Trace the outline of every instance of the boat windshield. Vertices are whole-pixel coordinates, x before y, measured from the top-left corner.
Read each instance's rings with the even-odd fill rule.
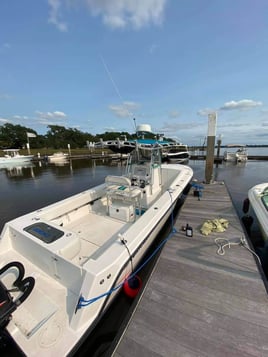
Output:
[[[264,205],[267,210],[268,210],[268,187],[266,187],[263,191],[261,195],[262,196],[261,198]]]
[[[130,167],[134,164],[139,164],[150,163],[152,167],[159,166],[160,166],[162,161],[161,153],[161,149],[160,145],[155,147],[149,147],[151,148],[143,147],[138,147],[130,153],[128,160],[126,172],[129,173]]]

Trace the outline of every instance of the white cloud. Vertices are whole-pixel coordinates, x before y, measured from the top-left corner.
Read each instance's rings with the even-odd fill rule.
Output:
[[[108,132],[113,132],[118,131],[113,127],[105,127],[104,130]]]
[[[206,108],[198,110],[197,114],[201,116],[208,116],[210,114],[215,112],[215,110],[210,108]]]
[[[8,43],[4,43],[0,45],[0,53],[4,53],[8,51],[11,47],[12,46]]]
[[[13,98],[8,94],[4,93],[0,93],[0,100],[7,100]]]
[[[29,119],[27,116],[15,115],[14,115],[13,118],[16,119],[26,119],[24,120]]]
[[[132,102],[126,101],[128,102],[123,102],[123,104],[119,105],[110,105],[109,108],[117,117],[124,118],[128,118],[132,115],[133,115],[135,111],[139,108],[139,104],[134,102]]]
[[[63,2],[62,0],[48,0],[48,3],[50,7],[49,16],[48,22],[53,24],[62,32],[66,32],[68,29],[67,24],[61,21],[60,19],[61,15],[60,12],[60,8]]]
[[[167,0],[80,0],[81,3],[88,7],[93,16],[100,16],[104,24],[115,29],[130,26],[136,29],[139,29],[151,23],[158,25],[162,23],[164,14],[164,10]],[[63,0],[47,0],[50,7],[49,17],[48,21],[56,26],[61,31],[68,31],[67,24],[61,21],[61,15],[60,10],[63,5],[77,4],[77,1]]]
[[[37,114],[39,118],[46,119],[66,119],[67,115],[63,112],[59,111],[49,112],[44,112],[36,111],[36,115]]]
[[[0,118],[0,122],[5,123],[9,122],[9,120],[5,118]]]
[[[172,111],[168,114],[170,118],[178,118],[180,114],[179,113],[178,111],[174,110]]]
[[[157,131],[167,133],[171,133],[175,134],[180,132],[181,130],[185,129],[189,129],[196,128],[202,124],[190,122],[176,123],[174,123],[174,121],[170,122],[164,122],[164,125]]]
[[[157,50],[159,46],[155,44],[152,44],[149,49],[149,53],[152,54]]]
[[[245,110],[254,108],[262,105],[262,102],[258,101],[251,100],[247,99],[244,99],[239,101],[234,101],[226,102],[221,108],[220,106],[220,110]]]
[[[163,18],[164,10],[167,0],[85,0],[91,11],[93,15],[97,16],[101,16],[104,23],[109,26],[113,28],[120,28],[125,27],[129,25],[136,29],[139,29],[151,23],[158,25],[162,22]]]

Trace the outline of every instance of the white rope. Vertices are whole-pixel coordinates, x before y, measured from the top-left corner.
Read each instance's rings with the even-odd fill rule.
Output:
[[[241,246],[245,248],[253,254],[257,259],[260,265],[261,265],[261,262],[259,257],[253,250],[249,248],[244,237],[241,237],[239,241],[240,242],[230,242],[228,239],[224,238],[217,238],[215,239],[215,243],[218,247],[217,254],[223,256],[225,253],[225,247],[231,248],[231,246]]]

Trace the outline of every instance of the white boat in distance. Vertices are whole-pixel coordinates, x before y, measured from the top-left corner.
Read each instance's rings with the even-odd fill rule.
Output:
[[[136,269],[142,258],[171,214],[172,210],[190,183],[194,172],[189,166],[161,163],[161,148],[148,149],[138,148],[130,154],[127,162],[125,176],[107,176],[104,183],[68,198],[13,220],[5,224],[1,235],[0,246],[0,259],[1,263],[0,276],[4,304],[0,304],[0,327],[6,330],[26,356],[59,356],[74,355],[81,342],[92,330],[123,285]]]
[[[69,155],[65,153],[61,152],[56,152],[51,155],[47,156],[48,163],[49,162],[53,162],[51,163],[56,162],[67,161],[69,159]]]
[[[5,149],[4,151],[3,149],[4,155],[5,156],[0,156],[0,167],[1,165],[12,164],[19,164],[32,161],[32,160],[34,156],[32,155],[23,155],[19,154],[19,149]]]
[[[248,153],[245,145],[237,144],[229,144],[228,146],[227,144],[227,149],[224,153],[223,159],[224,161],[233,162],[246,162],[248,158]],[[229,150],[232,148],[234,150]]]
[[[179,163],[186,163],[189,161],[190,157],[190,153],[189,153],[187,145],[181,143],[177,143],[172,146],[172,144],[170,144],[170,146],[166,148],[164,146],[163,149],[162,155],[168,162]]]
[[[263,183],[253,186],[248,192],[248,197],[250,204],[251,209],[253,210],[258,221],[260,229],[262,233],[263,238],[268,241],[268,182],[265,183]]]

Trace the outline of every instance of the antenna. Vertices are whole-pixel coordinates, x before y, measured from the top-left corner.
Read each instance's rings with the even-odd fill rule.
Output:
[[[113,85],[114,88],[118,96],[122,102],[125,107],[126,110],[129,116],[130,118],[131,116],[131,114],[126,106],[125,106],[123,98],[121,95],[119,90],[111,74],[111,73],[108,68],[104,60],[102,55],[100,55],[100,58],[108,76]],[[134,119],[134,126],[136,132],[136,128],[135,117]]]

